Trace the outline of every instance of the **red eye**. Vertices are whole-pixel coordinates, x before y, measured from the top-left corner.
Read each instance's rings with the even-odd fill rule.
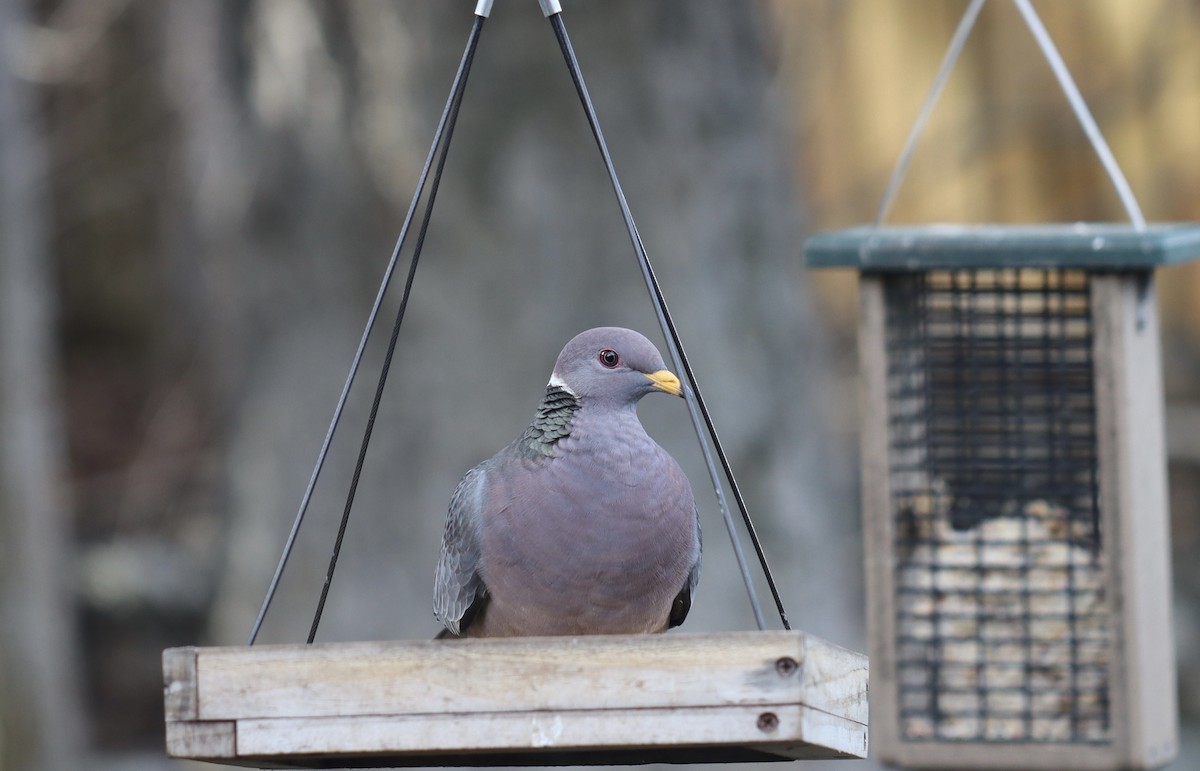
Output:
[[[620,362],[620,357],[613,349],[605,349],[600,352],[598,357],[601,364],[607,368],[615,368]]]

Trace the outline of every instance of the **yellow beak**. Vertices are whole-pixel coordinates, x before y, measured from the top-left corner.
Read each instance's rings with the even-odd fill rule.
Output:
[[[679,378],[673,373],[664,369],[645,375],[653,384],[655,389],[662,391],[675,396],[683,396],[681,384]]]

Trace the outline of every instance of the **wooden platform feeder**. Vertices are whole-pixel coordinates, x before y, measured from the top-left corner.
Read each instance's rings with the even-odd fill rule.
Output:
[[[170,756],[263,768],[621,764],[656,762],[714,762],[866,757],[867,747],[867,658],[802,633],[781,631],[568,638],[529,638],[168,649],[164,654],[167,748]]]
[[[170,756],[261,768],[627,764],[654,762],[722,762],[866,757],[867,749],[867,658],[797,631],[421,641],[252,647],[286,564],[386,290],[419,201],[426,200],[403,299],[400,303],[358,460],[361,469],[450,142],[490,0],[478,0],[466,46],[411,205],[291,531],[246,647],[172,648],[163,653],[167,750]],[[684,392],[719,501],[722,485],[700,428],[701,398],[619,183],[556,0],[541,0],[539,4],[559,43],[614,190],[676,370],[691,382]],[[354,498],[356,470],[310,636],[315,635]],[[739,505],[742,501],[711,423],[708,432]],[[785,610],[775,594],[781,619],[787,627]],[[776,588],[763,560],[767,581]]]
[[[810,267],[856,267],[860,272],[860,346],[864,520],[867,567],[874,749],[885,762],[920,768],[1059,769],[1153,768],[1176,754],[1177,724],[1161,374],[1153,273],[1155,267],[1200,258],[1200,226],[1053,225],[1038,227],[864,227],[817,236],[805,246]]]

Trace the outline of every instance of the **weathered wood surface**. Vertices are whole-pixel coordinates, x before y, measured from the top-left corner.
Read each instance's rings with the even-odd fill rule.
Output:
[[[1102,524],[1115,645],[1111,700],[1115,739],[1114,768],[1159,768],[1172,760],[1178,752],[1178,707],[1172,613],[1171,559],[1162,373],[1154,274],[1148,273],[1091,276],[1095,335],[1096,395]]]
[[[453,765],[730,760],[865,757],[867,746],[867,658],[799,632],[734,633],[400,642],[172,649],[163,652],[168,753],[174,756],[265,766],[388,765]]]
[[[898,690],[895,641],[897,635],[894,586],[896,566],[894,547],[896,540],[891,501],[890,448],[891,444],[888,393],[887,313],[884,274],[863,273],[860,277],[860,313],[858,330],[861,420],[860,433],[865,582],[868,626],[868,653],[876,669],[870,699],[876,706],[873,726],[877,756],[881,747],[887,751],[899,745]]]

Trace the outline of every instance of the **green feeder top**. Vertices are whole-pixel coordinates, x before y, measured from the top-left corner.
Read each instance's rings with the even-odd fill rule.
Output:
[[[1102,270],[1145,270],[1200,259],[1200,223],[1153,224],[1140,231],[1127,224],[1070,223],[1037,225],[985,225],[861,226],[819,234],[808,239],[803,249],[808,267],[848,267],[866,271],[905,271],[955,268],[1076,268]]]

